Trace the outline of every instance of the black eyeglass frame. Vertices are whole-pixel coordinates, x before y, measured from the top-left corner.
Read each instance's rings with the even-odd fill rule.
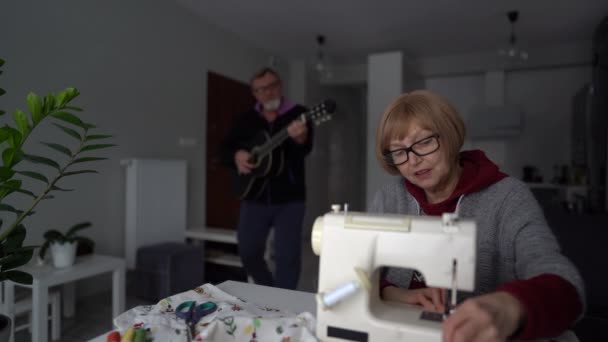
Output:
[[[440,142],[438,134],[434,134],[427,137],[421,139],[413,143],[408,147],[401,148],[393,150],[386,151],[383,155],[385,160],[389,165],[396,166],[401,165],[409,161],[409,151],[420,157],[424,156],[429,155],[437,151],[440,147]],[[437,148],[430,152],[422,154],[417,152],[413,149],[415,145],[428,139],[433,137],[437,142]],[[394,163],[392,156],[392,152],[403,151],[406,153],[406,158],[404,162],[398,163]]]
[[[268,92],[272,91],[276,89],[281,85],[281,81],[277,79],[278,80],[276,80],[269,84],[264,86],[260,86],[252,89],[255,94],[259,94],[264,92]]]

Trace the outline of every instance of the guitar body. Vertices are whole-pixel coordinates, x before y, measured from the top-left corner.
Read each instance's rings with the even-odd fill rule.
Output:
[[[250,174],[240,174],[236,173],[234,184],[234,191],[241,200],[257,199],[261,196],[270,178],[279,176],[283,171],[285,167],[285,158],[283,148],[278,148],[288,137],[287,128],[282,129],[271,137],[266,131],[261,132],[246,146],[251,154],[250,162],[255,165]],[[304,122],[310,121],[316,125],[318,125],[331,119],[331,114],[336,110],[336,105],[334,101],[327,99],[307,112],[301,114],[297,119],[301,120]]]
[[[255,199],[259,198],[267,184],[270,177],[275,177],[282,173],[284,166],[284,153],[282,149],[277,149],[265,154],[261,147],[271,139],[270,135],[266,132],[261,132],[250,142],[249,146],[253,146],[249,150],[252,156],[251,161],[255,166],[251,173],[247,174],[237,174],[234,184],[234,190],[241,200],[246,199]]]

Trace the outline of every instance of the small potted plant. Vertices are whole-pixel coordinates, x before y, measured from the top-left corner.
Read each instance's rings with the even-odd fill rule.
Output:
[[[75,258],[78,244],[85,245],[91,249],[94,247],[94,241],[88,238],[76,235],[77,232],[91,226],[91,222],[83,222],[74,225],[64,234],[57,230],[49,230],[44,234],[45,242],[41,247],[39,253],[40,260],[44,260],[47,250],[50,246],[54,267],[58,268],[64,268],[73,265]]]

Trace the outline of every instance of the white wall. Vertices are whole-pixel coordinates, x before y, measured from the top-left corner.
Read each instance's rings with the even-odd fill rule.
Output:
[[[471,52],[464,54],[430,57],[422,59],[417,63],[422,74],[428,77],[433,77],[451,75],[461,75],[477,73],[483,73],[489,70],[505,69],[509,70],[537,68],[552,68],[590,63],[592,59],[591,48],[591,37],[586,41],[580,41],[576,43],[568,43],[536,46],[527,50],[529,53],[529,59],[524,63],[506,63],[497,56],[496,51]]]
[[[63,185],[76,188],[75,192],[58,194],[56,199],[42,204],[33,218],[27,221],[29,242],[39,243],[43,232],[49,228],[63,228],[80,221],[91,220],[95,226],[85,233],[95,240],[100,253],[122,256],[124,229],[124,171],[119,164],[120,159],[132,157],[183,158],[189,161],[188,224],[204,224],[205,188],[206,73],[210,70],[247,82],[251,72],[268,62],[268,54],[249,45],[232,35],[207,25],[172,1],[154,0],[123,1],[119,0],[91,1],[66,0],[50,1],[21,0],[2,2],[0,6],[0,55],[6,62],[0,83],[9,92],[0,99],[0,107],[11,113],[17,107],[25,108],[25,95],[31,90],[41,94],[58,91],[68,86],[78,87],[82,94],[75,103],[85,109],[83,119],[97,124],[101,131],[116,136],[111,140],[119,146],[98,154],[111,158],[98,164],[99,175],[82,175],[67,180]],[[65,135],[49,127],[31,140],[48,140],[63,139]],[[179,147],[179,137],[197,138],[197,146]],[[48,151],[42,148],[33,147],[39,151]]]
[[[484,80],[483,75],[479,74],[477,75],[471,75],[455,77],[447,77],[429,78],[425,79],[425,87],[438,93],[447,98],[460,112],[465,122],[468,118],[467,110],[475,105],[483,104],[484,98]]]
[[[509,71],[505,73],[505,89],[504,100],[505,104],[520,104],[524,111],[524,127],[521,136],[505,139],[467,140],[464,148],[481,148],[508,173],[517,177],[522,177],[522,166],[527,165],[538,166],[546,181],[552,177],[552,166],[556,163],[564,164],[570,162],[570,149],[572,110],[572,98],[576,91],[591,80],[591,68],[584,66],[573,66],[569,67],[553,67],[530,70]],[[454,104],[466,121],[471,107],[485,103],[484,74],[468,74],[455,76],[431,77],[426,79],[426,87],[443,95]]]

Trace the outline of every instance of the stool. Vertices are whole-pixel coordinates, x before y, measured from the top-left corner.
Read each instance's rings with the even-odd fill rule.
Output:
[[[137,290],[135,295],[140,298],[153,301],[158,301],[169,296],[192,289],[204,283],[204,254],[201,246],[196,246],[174,242],[163,243],[145,246],[138,248],[136,255],[136,267],[135,274]]]
[[[0,312],[9,316],[13,319],[14,329],[11,333],[14,335],[17,331],[27,329],[31,332],[31,316],[32,304],[31,291],[19,286],[15,287],[13,312],[6,312],[4,305],[5,296],[4,291],[4,287],[2,283],[0,283],[0,291],[1,295],[0,306],[1,307]],[[59,289],[54,289],[49,292],[48,300],[51,307],[51,313],[49,317],[51,321],[51,336],[52,340],[59,340],[61,336],[61,314],[60,310],[61,300],[61,295]],[[16,317],[27,313],[28,319],[26,323],[20,325],[16,325]]]
[[[60,290],[54,290],[49,293],[49,300],[51,307],[51,314],[49,318],[51,321],[51,339],[54,341],[61,339],[61,312],[60,307],[61,299]],[[32,312],[31,309],[32,304],[31,301],[31,297],[15,302],[15,317],[27,311],[28,315],[28,322],[22,325],[14,327],[16,332],[26,328],[31,333]]]

